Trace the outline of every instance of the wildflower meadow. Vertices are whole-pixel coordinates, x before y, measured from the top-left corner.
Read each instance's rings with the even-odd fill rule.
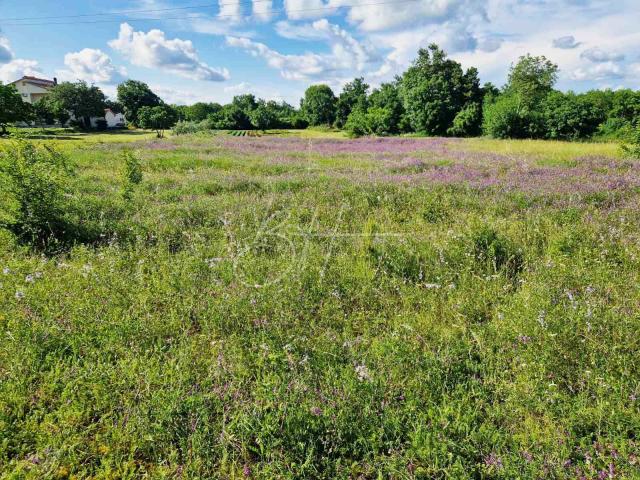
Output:
[[[54,144],[9,139],[0,143],[3,196],[0,225],[0,478],[441,479],[640,479],[640,210],[640,164],[613,144],[515,140],[393,137],[352,139],[288,134],[233,136],[223,132],[166,137],[106,135],[98,141],[64,139]]]

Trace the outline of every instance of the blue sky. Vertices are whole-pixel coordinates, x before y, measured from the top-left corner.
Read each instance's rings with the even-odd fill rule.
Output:
[[[640,88],[640,0],[216,0],[135,0],[131,1],[63,0],[0,0],[0,81],[7,82],[28,74],[63,80],[81,79],[99,85],[108,95],[114,95],[116,84],[126,78],[143,80],[168,102],[228,101],[236,94],[250,92],[267,99],[283,99],[296,105],[308,84],[327,83],[337,90],[347,81],[362,75],[373,87],[403,71],[415,57],[417,49],[434,41],[465,66],[478,66],[482,80],[503,85],[510,64],[524,53],[545,55],[561,66],[559,88],[581,91],[591,88]]]

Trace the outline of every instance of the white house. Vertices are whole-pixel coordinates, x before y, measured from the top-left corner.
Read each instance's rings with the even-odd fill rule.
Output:
[[[25,76],[9,84],[14,85],[21,96],[23,101],[28,103],[33,104],[49,94],[49,90],[57,84],[57,80],[54,76],[54,80],[43,79],[31,76]],[[104,117],[91,117],[91,126],[95,128],[98,121],[104,119],[107,123],[107,128],[120,128],[126,126],[126,119],[122,113],[115,113],[110,109],[105,109],[105,113]]]
[[[57,84],[57,80],[55,77],[53,80],[43,79],[31,76],[24,76],[21,78],[11,83],[21,95],[23,101],[32,104],[36,102],[47,95],[48,95],[50,89]]]

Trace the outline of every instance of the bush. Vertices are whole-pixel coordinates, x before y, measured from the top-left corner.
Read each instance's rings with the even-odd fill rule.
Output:
[[[497,99],[494,103],[485,103],[483,114],[483,127],[484,133],[495,138],[540,138],[544,136],[544,120],[543,115],[539,112],[533,111],[525,107],[518,94],[504,94]]]
[[[640,125],[631,131],[630,140],[629,144],[623,144],[622,148],[624,156],[628,158],[640,159]]]
[[[629,138],[629,137],[633,131],[632,125],[625,119],[617,117],[613,117],[608,119],[598,126],[597,136],[603,139],[623,140]]]
[[[18,140],[0,150],[0,184],[3,192],[0,205],[0,225],[14,232],[20,240],[39,246],[45,246],[52,240],[60,240],[66,232],[65,217],[68,205],[65,195],[68,191],[70,177],[73,171],[65,156],[48,146],[39,146],[23,140]]]
[[[191,134],[199,132],[207,128],[203,127],[207,127],[210,125],[206,120],[202,122],[188,121],[178,121],[171,131],[176,135],[180,135]]]
[[[124,185],[124,195],[125,199],[131,199],[135,186],[140,184],[143,178],[142,169],[138,158],[132,151],[123,151],[124,169],[123,175]]]
[[[481,131],[482,112],[478,103],[470,103],[457,113],[453,121],[453,125],[448,129],[447,133],[452,136],[462,137],[475,136],[479,135]]]
[[[393,133],[395,127],[394,123],[393,112],[385,108],[377,107],[371,107],[365,112],[358,109],[354,110],[349,116],[345,125],[345,129],[350,137],[357,137],[367,135],[387,135]]]
[[[102,119],[98,119],[97,121],[96,119],[96,130],[99,131],[106,131],[108,126],[108,124],[106,120]]]

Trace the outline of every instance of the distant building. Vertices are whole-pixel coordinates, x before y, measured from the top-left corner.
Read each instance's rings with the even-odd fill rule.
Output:
[[[9,84],[14,85],[21,96],[23,101],[27,103],[33,104],[48,95],[50,89],[57,85],[57,80],[54,76],[53,80],[43,79],[32,76],[25,76]],[[99,119],[107,121],[107,128],[123,128],[126,124],[126,119],[122,113],[115,113],[110,109],[105,109],[105,113],[104,117],[91,117],[91,126],[95,128],[98,124]]]
[[[24,76],[21,78],[11,83],[21,95],[24,102],[32,104],[44,97],[48,95],[50,89],[56,85],[57,85],[57,80],[55,77],[53,80],[43,79],[31,76]]]

